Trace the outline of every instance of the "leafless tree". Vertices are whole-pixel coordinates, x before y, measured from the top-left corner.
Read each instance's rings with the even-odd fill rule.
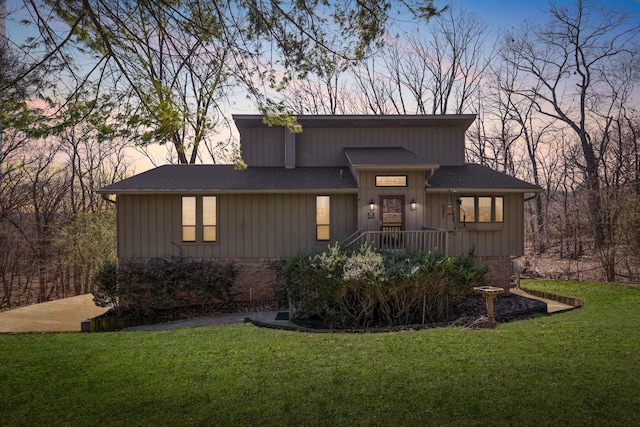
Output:
[[[610,76],[634,62],[638,52],[637,45],[640,28],[630,15],[609,4],[596,4],[581,0],[577,0],[569,6],[557,6],[552,4],[549,11],[550,22],[545,27],[531,27],[512,34],[508,46],[509,54],[503,57],[533,82],[530,87],[519,90],[518,94],[529,99],[535,106],[537,112],[545,116],[562,122],[573,131],[579,142],[582,154],[580,164],[584,173],[585,186],[590,193],[589,209],[596,247],[605,244],[606,220],[602,215],[605,202],[602,198],[602,154],[607,143],[599,129],[609,128],[613,111],[620,105],[620,94],[609,85]]]

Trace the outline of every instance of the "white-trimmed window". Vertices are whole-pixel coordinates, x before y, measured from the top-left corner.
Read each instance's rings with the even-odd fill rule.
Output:
[[[192,196],[184,196],[182,200],[182,242],[194,242],[198,241],[207,242],[213,242],[217,241],[217,196],[204,196],[200,197]]]
[[[330,196],[316,196],[316,239],[320,241],[326,241],[330,240]]]
[[[459,199],[458,222],[462,224],[481,224],[502,223],[504,216],[504,202],[502,196],[461,196]]]

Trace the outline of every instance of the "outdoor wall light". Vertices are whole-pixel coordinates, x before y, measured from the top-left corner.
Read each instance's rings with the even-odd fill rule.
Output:
[[[416,210],[417,208],[417,203],[413,197],[410,203],[410,209],[412,210]]]
[[[454,209],[452,205],[450,203],[447,207],[447,214],[449,215],[453,215],[454,213]]]
[[[374,211],[375,207],[375,203],[373,199],[372,198],[369,202],[369,211]]]

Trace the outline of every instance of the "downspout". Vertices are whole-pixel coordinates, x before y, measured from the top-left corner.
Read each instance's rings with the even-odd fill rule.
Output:
[[[539,195],[539,193],[533,193],[533,195],[524,199],[524,202],[526,202],[536,199]]]
[[[434,175],[435,171],[434,167],[428,170],[428,171],[425,175],[425,189],[430,188],[431,186],[428,182],[429,179]]]

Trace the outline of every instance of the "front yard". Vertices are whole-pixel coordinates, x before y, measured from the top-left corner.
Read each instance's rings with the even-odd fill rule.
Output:
[[[522,284],[532,288],[585,299],[585,307],[567,313],[498,325],[495,330],[434,329],[410,332],[367,334],[313,334],[259,329],[249,324],[152,332],[131,332],[80,334],[0,335],[0,425],[21,425],[365,425],[640,425],[640,287],[601,284],[535,281]]]

